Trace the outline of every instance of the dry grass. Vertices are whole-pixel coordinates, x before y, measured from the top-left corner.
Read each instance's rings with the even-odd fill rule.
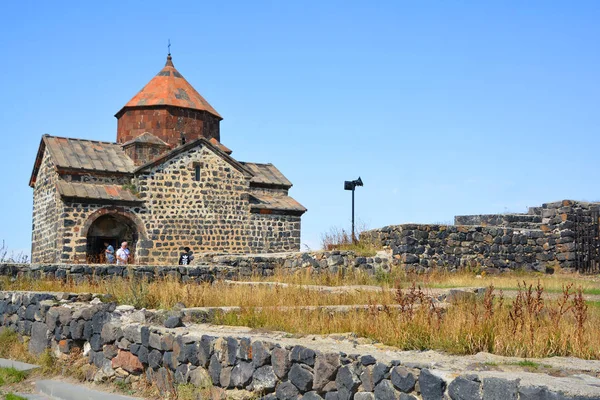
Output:
[[[506,356],[529,357],[572,356],[588,359],[598,359],[600,355],[600,335],[596,334],[600,321],[600,310],[588,309],[580,292],[567,285],[558,300],[544,300],[542,286],[521,286],[517,299],[510,303],[491,286],[488,290],[485,298],[460,302],[445,310],[436,305],[434,301],[421,290],[414,287],[408,291],[399,291],[394,304],[401,304],[401,309],[386,307],[381,312],[374,306],[368,311],[356,310],[341,314],[318,311],[286,310],[263,312],[248,308],[241,312],[215,316],[215,323],[264,328],[302,334],[325,334],[350,332],[405,350],[420,350],[435,349],[457,354],[472,354],[483,351]]]
[[[321,245],[323,250],[336,250],[353,251],[360,256],[374,256],[378,251],[382,249],[378,244],[364,238],[359,239],[360,233],[365,231],[366,229],[363,225],[359,224],[359,226],[356,230],[356,240],[352,240],[352,234],[344,229],[343,228],[333,227],[327,232],[321,235]]]

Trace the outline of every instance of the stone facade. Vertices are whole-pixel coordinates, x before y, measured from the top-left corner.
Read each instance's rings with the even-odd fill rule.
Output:
[[[0,325],[29,338],[28,347],[31,354],[38,355],[49,349],[58,357],[77,354],[86,359],[92,367],[86,375],[88,379],[97,382],[119,381],[130,382],[142,380],[155,384],[163,398],[175,398],[175,384],[189,384],[197,386],[212,386],[226,390],[247,390],[262,399],[405,399],[444,400],[511,398],[516,399],[598,399],[598,387],[593,377],[580,374],[571,379],[559,377],[565,384],[550,382],[551,387],[541,386],[531,373],[515,380],[515,373],[491,375],[489,371],[440,368],[432,362],[405,362],[394,358],[395,352],[357,353],[355,344],[339,345],[323,350],[312,343],[308,345],[298,339],[272,339],[253,336],[229,336],[225,333],[203,332],[201,326],[195,326],[184,320],[185,310],[168,314],[136,309],[132,306],[104,303],[90,294],[14,292],[0,292]],[[74,354],[73,349],[84,350]]]
[[[214,116],[207,112],[173,107],[155,107],[148,108],[127,109],[117,114],[118,123],[117,128],[117,142],[124,143],[132,140],[146,132],[151,132],[156,136],[168,143],[175,146],[180,143],[182,132],[188,142],[203,137],[220,141],[220,118]]]
[[[300,217],[307,210],[287,194],[292,185],[273,165],[240,162],[230,157],[231,151],[220,143],[219,123],[222,118],[183,78],[175,69],[169,56],[166,67],[117,114],[118,128],[116,143],[64,138],[45,135],[42,139],[30,183],[34,191],[32,262],[102,262],[104,242],[117,249],[122,241],[128,241],[132,254],[131,262],[139,264],[176,264],[184,247],[190,247],[194,252],[263,253],[300,250]]]

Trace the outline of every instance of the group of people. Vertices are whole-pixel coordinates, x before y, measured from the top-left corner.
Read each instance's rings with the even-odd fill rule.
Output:
[[[131,259],[130,251],[128,247],[128,243],[125,241],[123,241],[120,248],[115,252],[114,248],[109,242],[104,242],[105,249],[104,251],[106,263],[111,264],[115,263],[115,260],[117,265],[125,265],[129,263]],[[189,265],[193,261],[194,257],[193,253],[189,247],[184,247],[184,252],[180,255],[179,260],[179,265]]]
[[[106,261],[106,263],[111,264],[115,263],[115,260],[117,265],[124,265],[129,263],[130,259],[130,251],[128,248],[128,243],[125,241],[123,241],[120,248],[115,252],[114,247],[107,242],[104,243],[105,248],[104,252]]]

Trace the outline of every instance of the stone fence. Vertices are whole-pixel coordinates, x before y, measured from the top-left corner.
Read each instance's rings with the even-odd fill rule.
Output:
[[[33,279],[46,278],[64,280],[70,279],[76,282],[92,279],[126,278],[131,275],[151,281],[160,278],[170,278],[188,282],[211,282],[217,279],[238,279],[256,276],[268,277],[274,275],[276,271],[293,272],[308,270],[313,273],[356,271],[361,270],[373,275],[378,268],[388,272],[392,261],[385,256],[369,257],[361,257],[350,251],[330,251],[324,252],[271,254],[267,255],[204,255],[195,260],[193,265],[185,266],[147,266],[132,265],[126,266],[95,264],[23,264],[5,263],[0,265],[0,276],[7,276],[15,278],[27,277]]]
[[[521,380],[485,376],[475,372],[464,375],[437,370],[430,365],[378,359],[369,354],[347,354],[336,350],[325,352],[298,344],[283,345],[273,341],[203,333],[199,326],[185,326],[180,314],[162,315],[130,307],[103,303],[89,295],[18,292],[0,292],[0,324],[30,338],[28,344],[30,353],[39,354],[49,349],[58,356],[69,354],[73,348],[83,349],[81,353],[93,366],[86,377],[97,382],[109,381],[134,382],[144,379],[157,386],[163,398],[175,398],[175,384],[211,385],[228,390],[235,389],[253,392],[263,399],[327,399],[332,400],[361,399],[421,399],[425,400],[502,399],[600,399],[589,395],[568,397],[546,387],[523,384]]]

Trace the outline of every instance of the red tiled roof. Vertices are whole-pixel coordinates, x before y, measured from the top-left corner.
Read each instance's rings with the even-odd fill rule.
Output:
[[[197,110],[206,111],[220,118],[222,118],[219,114],[187,81],[174,67],[171,56],[169,54],[165,67],[139,92],[122,108],[167,105]]]

